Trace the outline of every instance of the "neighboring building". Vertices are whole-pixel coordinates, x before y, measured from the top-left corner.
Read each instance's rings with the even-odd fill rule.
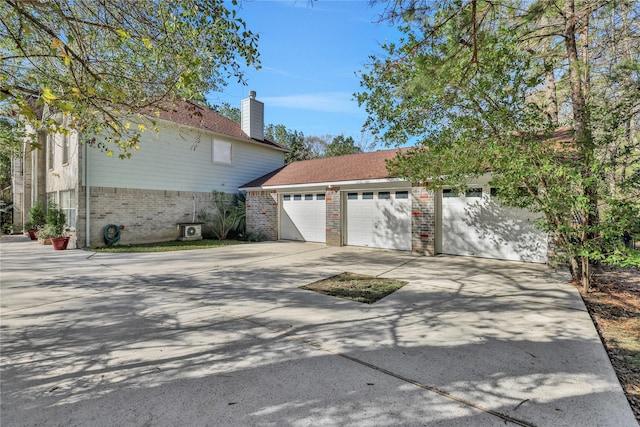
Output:
[[[72,236],[72,243],[79,247],[104,245],[104,228],[111,223],[122,228],[120,244],[153,242],[176,239],[179,235],[178,223],[196,222],[198,212],[209,205],[212,190],[236,194],[240,185],[282,166],[286,149],[274,142],[264,138],[264,105],[255,99],[255,92],[251,92],[250,97],[242,101],[242,124],[238,124],[208,109],[185,100],[151,118],[156,121],[159,131],[147,130],[142,135],[138,149],[129,160],[109,157],[97,147],[80,143],[78,134],[65,135],[37,133],[40,149],[29,150],[26,143],[22,157],[14,162],[13,190],[14,194],[14,227],[19,230],[28,218],[28,210],[37,199],[46,205],[47,200],[53,200],[65,210]]]
[[[352,245],[410,251],[418,254],[433,255],[440,253],[543,263],[547,261],[548,243],[547,234],[534,226],[535,216],[525,210],[501,206],[494,198],[489,174],[468,183],[470,190],[460,196],[449,189],[435,192],[420,185],[390,177],[385,162],[397,155],[397,149],[373,152],[295,162],[242,186],[247,192],[247,232],[259,233],[269,240],[284,239],[325,243],[331,246]]]

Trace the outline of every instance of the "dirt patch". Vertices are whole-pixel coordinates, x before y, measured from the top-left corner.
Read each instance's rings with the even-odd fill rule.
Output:
[[[308,285],[302,286],[299,288],[313,291],[327,295],[364,303],[372,304],[399,289],[409,282],[392,279],[379,278],[371,276],[346,272]]]
[[[636,417],[640,422],[640,269],[634,268],[621,269],[599,270],[595,276],[592,291],[586,294],[582,290],[580,286],[576,284],[605,346],[612,364],[621,383]]]

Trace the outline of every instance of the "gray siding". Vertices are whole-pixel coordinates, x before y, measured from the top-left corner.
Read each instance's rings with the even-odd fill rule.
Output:
[[[91,148],[88,167],[90,186],[180,191],[207,192],[215,190],[231,193],[237,192],[239,186],[276,169],[284,165],[284,156],[282,152],[251,143],[220,136],[204,131],[200,131],[189,128],[174,128],[161,122],[159,133],[149,130],[144,133],[139,144],[140,149],[134,152],[131,159],[120,160],[116,155],[110,157],[96,148]],[[232,164],[213,163],[212,153],[214,139],[232,142]]]

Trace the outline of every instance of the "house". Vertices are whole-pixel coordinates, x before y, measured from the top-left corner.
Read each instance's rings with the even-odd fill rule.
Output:
[[[501,206],[495,199],[488,174],[468,183],[469,189],[465,194],[458,194],[448,188],[438,191],[428,190],[423,186],[390,176],[385,162],[397,155],[397,149],[294,162],[245,184],[240,188],[247,191],[247,231],[261,234],[269,240],[283,239],[325,243],[331,246],[349,245],[409,251],[423,255],[448,254],[547,263],[548,239],[546,234],[534,226],[535,216],[525,210]]]
[[[236,194],[240,185],[280,167],[284,164],[285,148],[264,137],[264,105],[256,99],[253,90],[248,98],[242,101],[242,124],[238,124],[209,109],[188,101],[179,102],[151,117],[156,123],[158,131],[147,130],[142,135],[139,148],[129,160],[108,156],[97,147],[79,141],[90,139],[73,133],[66,135],[36,132],[40,148],[31,150],[26,143],[21,157],[14,164],[13,184],[14,198],[14,225],[17,230],[27,221],[29,208],[36,201],[46,202],[53,199],[65,212],[72,236],[71,244],[81,247],[103,246],[105,227],[115,225],[121,230],[119,244],[153,242],[176,239],[180,232],[177,224],[196,222],[199,211],[209,205],[212,190]]]

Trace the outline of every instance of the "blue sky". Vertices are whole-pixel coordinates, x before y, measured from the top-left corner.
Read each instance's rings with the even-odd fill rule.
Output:
[[[353,93],[360,91],[359,72],[365,68],[369,55],[382,53],[381,44],[398,38],[399,32],[388,24],[375,22],[380,9],[372,9],[367,1],[343,1],[321,0],[310,6],[307,0],[288,1],[262,0],[249,1],[243,0],[238,15],[247,22],[247,28],[261,35],[258,44],[262,66],[261,70],[249,69],[246,73],[247,87],[231,81],[222,93],[212,93],[207,97],[212,104],[224,102],[239,107],[241,99],[246,98],[250,89],[257,91],[257,99],[265,103],[265,124],[283,124],[289,129],[303,132],[305,136],[343,134],[353,137],[358,143],[366,114],[353,98]]]

